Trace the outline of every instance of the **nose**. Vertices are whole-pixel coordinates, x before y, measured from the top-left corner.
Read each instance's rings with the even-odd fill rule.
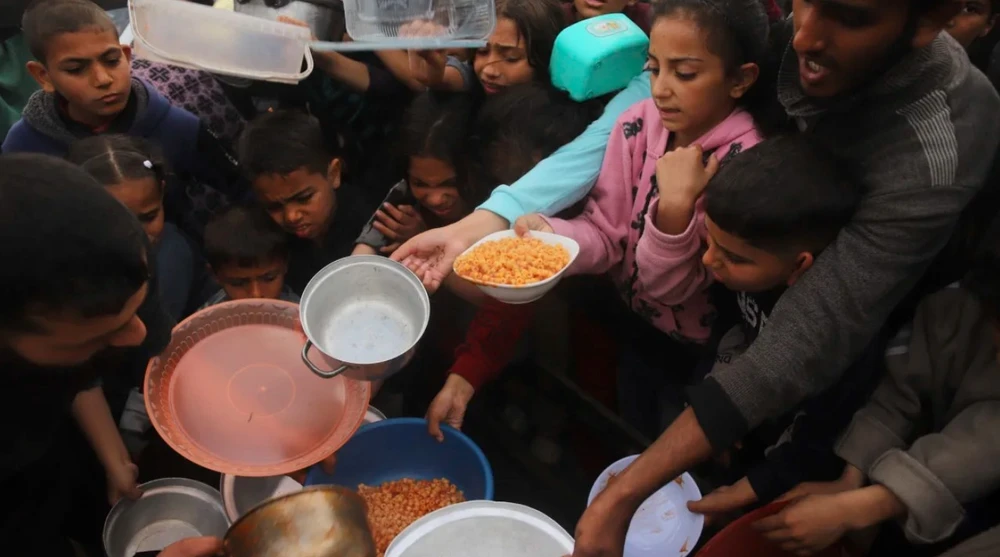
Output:
[[[252,298],[263,298],[262,293],[259,281],[253,280],[250,284],[250,293]]]
[[[428,196],[427,201],[429,206],[434,207],[439,207],[443,205],[448,201],[445,194],[441,192],[435,192]]]
[[[131,320],[110,339],[109,344],[116,347],[130,347],[140,345],[145,339],[147,332],[146,326],[138,316],[134,316]]]
[[[823,28],[820,15],[815,7],[806,3],[800,3],[796,5],[800,12],[797,18],[795,19],[798,24],[793,40],[793,47],[796,52],[800,54],[812,52],[819,52],[825,49],[825,40],[823,34]]]
[[[298,224],[302,217],[301,211],[300,211],[295,208],[287,205],[284,209],[283,218],[285,223],[292,225]]]
[[[491,54],[487,58],[484,66],[482,72],[483,75],[490,78],[496,78],[500,76],[499,65],[499,57]]]
[[[668,77],[662,74],[654,76],[652,86],[652,94],[654,98],[661,99],[666,99],[672,97],[673,93]]]
[[[98,88],[108,88],[113,82],[113,78],[110,73],[100,64],[94,64],[93,77],[93,85]]]

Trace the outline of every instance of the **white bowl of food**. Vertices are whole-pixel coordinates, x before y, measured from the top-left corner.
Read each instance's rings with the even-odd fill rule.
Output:
[[[519,237],[512,229],[488,235],[472,246],[456,259],[452,269],[457,276],[476,285],[486,294],[499,301],[510,304],[526,304],[540,299],[555,286],[579,254],[579,244],[570,238],[550,233],[532,231],[525,237]]]

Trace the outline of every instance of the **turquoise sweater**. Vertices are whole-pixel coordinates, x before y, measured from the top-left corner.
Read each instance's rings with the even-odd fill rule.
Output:
[[[651,97],[651,87],[648,73],[644,72],[631,80],[628,86],[610,101],[601,117],[592,123],[578,138],[561,148],[512,185],[500,185],[493,192],[490,197],[480,208],[495,213],[512,223],[520,216],[531,213],[540,213],[551,216],[571,206],[586,196],[595,183],[601,168],[611,130],[623,112],[638,102]]]

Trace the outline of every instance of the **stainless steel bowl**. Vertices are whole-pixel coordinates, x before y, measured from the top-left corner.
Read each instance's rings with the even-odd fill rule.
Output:
[[[429,297],[422,283],[410,270],[398,263],[379,256],[354,256],[341,259],[325,267],[313,277],[303,292],[299,306],[301,325],[308,339],[302,351],[302,359],[315,374],[328,378],[342,374],[353,379],[372,381],[384,379],[401,370],[409,361],[428,324],[430,312]],[[310,349],[314,344],[328,365],[334,369],[323,369],[311,359]]]
[[[103,532],[103,543],[108,557],[133,557],[137,552],[158,551],[175,542],[189,537],[208,536],[220,537],[225,534],[230,523],[226,515],[219,492],[209,486],[196,481],[182,478],[171,478],[152,481],[141,485],[142,496],[134,501],[124,499],[116,504],[106,519]]]
[[[271,500],[255,508],[234,524],[224,538],[224,548],[226,557],[375,557],[375,548],[371,533],[368,528],[364,502],[357,494],[348,489],[332,486],[322,486],[309,488]]]

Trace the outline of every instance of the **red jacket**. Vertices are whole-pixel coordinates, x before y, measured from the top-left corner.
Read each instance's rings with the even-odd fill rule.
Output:
[[[450,371],[466,379],[477,390],[484,384],[498,376],[508,364],[515,353],[517,345],[530,325],[535,311],[534,304],[516,305],[505,304],[491,299],[481,306],[470,324],[463,341],[454,351],[455,358]]]

